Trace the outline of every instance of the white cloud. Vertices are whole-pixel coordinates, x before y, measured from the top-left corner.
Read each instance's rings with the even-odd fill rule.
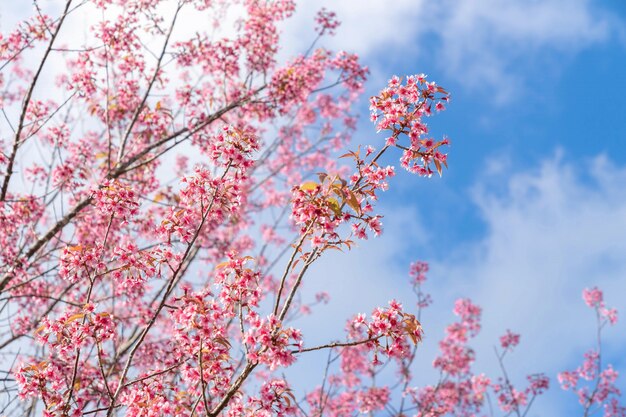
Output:
[[[323,6],[336,11],[342,23],[337,36],[329,42],[330,46],[358,52],[377,71],[401,59],[417,61],[433,60],[439,68],[454,80],[472,91],[483,91],[498,102],[506,102],[522,92],[529,76],[526,72],[541,74],[558,72],[563,64],[563,57],[568,57],[594,44],[604,42],[614,35],[624,38],[624,22],[597,3],[590,0],[521,0],[515,1],[483,0],[444,0],[429,2],[421,0],[402,0],[391,3],[373,0],[343,0],[339,2],[330,0],[306,0],[299,3],[299,12],[286,27],[287,48],[291,52],[305,49],[311,39],[309,30],[315,12]],[[377,65],[372,64],[374,57],[378,59]]]
[[[572,368],[581,361],[582,352],[594,346],[595,314],[581,301],[582,288],[596,286],[604,290],[607,304],[626,313],[626,302],[622,294],[626,293],[626,237],[626,194],[621,186],[626,179],[626,167],[615,167],[604,155],[578,166],[563,162],[558,155],[541,163],[540,169],[515,174],[507,180],[505,195],[498,195],[483,184],[476,187],[473,197],[487,226],[486,235],[481,241],[462,244],[446,259],[441,259],[433,265],[432,278],[444,282],[434,291],[436,299],[448,301],[445,306],[438,303],[433,316],[441,318],[453,298],[466,295],[484,307],[484,329],[476,344],[480,355],[479,366],[496,371],[491,348],[507,328],[522,334],[522,343],[510,359],[509,368],[519,376],[543,370],[552,378],[553,390],[546,399],[536,404],[535,415],[563,415],[565,405],[577,401],[571,393],[561,393],[554,376],[559,371]],[[626,326],[623,322],[606,330],[605,351],[609,360],[619,360],[619,353],[626,340]],[[548,413],[548,409],[562,411],[558,414]]]
[[[569,54],[575,53],[592,44],[605,41],[622,24],[589,0],[560,0],[503,2],[495,0],[454,2],[450,1],[437,2],[433,9],[438,18],[430,28],[438,34],[442,42],[440,59],[446,69],[456,77],[460,77],[470,87],[487,89],[498,100],[503,101],[508,99],[522,87],[524,82],[523,71],[529,67],[544,73],[552,73],[555,69],[548,66],[561,64],[544,59],[546,54],[557,53]]]
[[[336,12],[337,16],[341,23],[336,36],[325,43],[331,47],[355,52],[365,56],[398,44],[404,45],[413,43],[414,37],[421,28],[417,23],[426,2],[422,0],[397,0],[392,3],[376,0],[305,0],[297,2],[297,8],[295,16],[285,25],[286,34],[285,39],[288,49],[292,44],[295,51],[301,51],[307,48],[311,40],[310,35],[316,12],[323,8]]]
[[[577,165],[566,162],[558,154],[533,168],[504,177],[494,192],[493,177],[482,181],[474,188],[473,201],[484,220],[487,232],[478,240],[461,242],[440,258],[432,259],[427,290],[433,294],[435,304],[422,316],[427,335],[414,369],[418,384],[431,383],[437,378],[430,366],[445,326],[454,320],[451,311],[455,298],[468,297],[483,307],[483,330],[473,344],[479,354],[475,370],[497,377],[500,373],[492,350],[507,328],[522,334],[522,343],[508,359],[508,371],[522,385],[527,374],[543,371],[551,378],[552,388],[546,396],[536,402],[529,416],[566,415],[577,403],[574,394],[561,391],[555,376],[559,371],[576,368],[587,349],[594,347],[595,315],[581,300],[582,288],[596,286],[604,290],[607,304],[626,314],[626,237],[626,194],[622,186],[626,181],[626,167],[615,166],[604,155]],[[393,298],[401,300],[407,308],[413,309],[415,301],[406,284],[407,266],[398,260],[423,258],[422,250],[436,231],[431,230],[421,221],[418,208],[386,208],[386,232],[381,238],[365,242],[354,253],[331,255],[313,270],[306,284],[306,292],[324,289],[330,290],[333,301],[310,318],[299,322],[305,331],[307,346],[341,337],[345,319],[355,312],[367,312]],[[626,319],[614,326],[606,328],[604,350],[608,362],[619,360],[626,338]],[[297,373],[309,375],[315,380],[324,371],[317,365],[326,358],[322,355],[298,364]],[[622,370],[622,387],[626,376],[626,368]],[[501,170],[492,175],[503,176]]]

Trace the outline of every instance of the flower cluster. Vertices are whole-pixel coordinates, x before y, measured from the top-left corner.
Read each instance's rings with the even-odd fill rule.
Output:
[[[445,108],[444,103],[449,100],[448,93],[441,87],[432,82],[427,82],[424,74],[407,77],[404,83],[397,77],[393,77],[389,82],[387,88],[381,91],[379,95],[370,99],[371,120],[376,123],[377,131],[387,130],[391,132],[391,136],[387,140],[386,145],[397,147],[402,150],[401,165],[410,172],[423,176],[429,176],[433,174],[433,166],[441,175],[442,165],[447,167],[447,155],[438,150],[442,146],[448,144],[448,140],[444,139],[437,142],[424,136],[428,133],[427,125],[423,122],[423,118],[431,115],[434,110],[440,111]],[[407,135],[409,144],[401,144],[399,135]]]
[[[562,389],[575,392],[586,415],[593,409],[604,408],[604,417],[626,417],[626,407],[620,403],[619,398],[622,392],[615,386],[619,373],[609,364],[602,367],[601,343],[599,338],[597,348],[590,350],[584,354],[584,361],[577,369],[570,371],[564,371],[558,374],[558,379]],[[597,317],[598,336],[600,339],[602,329],[606,323],[615,324],[617,320],[617,310],[605,308],[602,290],[595,288],[583,290],[583,299],[588,306],[595,309]]]
[[[93,304],[88,303],[79,311],[65,313],[55,321],[44,317],[41,325],[36,332],[36,339],[49,350],[49,359],[42,361],[32,358],[22,364],[15,373],[15,377],[20,389],[19,395],[21,399],[34,398],[42,398],[46,406],[46,416],[61,415],[69,415],[70,406],[76,407],[71,415],[78,415],[80,410],[87,402],[92,395],[89,391],[100,383],[95,383],[98,374],[95,368],[86,368],[81,375],[80,382],[76,378],[76,368],[81,356],[81,350],[93,343],[100,344],[115,337],[116,327],[112,316],[107,312],[96,312]],[[72,404],[64,398],[69,391],[77,390]],[[82,383],[87,388],[79,391]]]
[[[366,80],[369,73],[368,67],[360,65],[358,55],[345,52],[346,51],[340,51],[330,63],[330,67],[341,72],[341,81],[351,92],[356,93],[361,92],[363,84]]]
[[[139,209],[138,197],[132,188],[123,184],[119,181],[113,180],[107,180],[99,187],[94,191],[93,196],[96,208],[103,214],[126,220],[131,217],[137,214]]]
[[[582,295],[585,302],[590,308],[594,308],[602,319],[607,321],[612,325],[616,324],[618,317],[617,310],[610,308],[606,308],[603,298],[603,292],[596,287],[589,289],[584,289]]]
[[[319,35],[322,35],[326,33],[333,35],[335,34],[335,30],[339,27],[340,23],[336,17],[336,13],[330,11],[323,7],[317,14],[315,18],[315,21],[317,25],[315,28]]]
[[[355,159],[358,171],[351,176],[349,183],[337,175],[331,176],[324,174],[319,174],[320,183],[309,181],[292,189],[292,218],[302,234],[310,234],[312,246],[317,247],[336,246],[346,245],[349,249],[351,241],[340,237],[338,229],[341,224],[349,222],[354,236],[360,239],[366,239],[368,230],[372,232],[377,236],[381,234],[382,228],[381,216],[372,213],[373,209],[372,202],[377,199],[377,191],[387,189],[387,179],[394,175],[393,167],[378,167],[374,162],[366,163],[360,156],[360,152],[351,152],[345,155]],[[367,151],[366,157],[370,156],[371,152]]]
[[[23,399],[40,396],[48,403],[60,403],[62,400],[60,393],[65,386],[62,380],[57,376],[64,371],[58,367],[53,365],[48,362],[42,361],[43,362],[21,365],[15,375],[16,380],[20,388],[19,397]]]
[[[21,22],[13,32],[6,34],[0,34],[0,60],[5,61],[9,61],[15,59],[25,49],[34,47],[36,41],[42,41],[47,40],[51,29],[55,27],[55,22],[47,15],[39,14],[27,20]]]
[[[232,165],[232,159],[223,168],[222,176],[215,176],[207,167],[197,166],[195,170],[195,174],[181,179],[184,186],[178,195],[178,207],[170,207],[158,230],[171,241],[172,237],[176,237],[185,242],[190,242],[199,233],[198,225],[219,225],[226,219],[236,215],[244,202],[244,189],[241,184],[245,179],[244,170],[251,165],[245,159],[240,161],[239,165]],[[225,149],[231,156],[240,155],[232,149]]]
[[[68,312],[56,320],[52,321],[45,317],[41,325],[37,330],[37,337],[39,342],[48,346],[55,351],[58,356],[63,359],[67,359],[73,357],[75,350],[85,345],[87,337],[92,337],[99,342],[114,337],[115,331],[115,325],[111,316],[108,312],[104,312],[96,313],[94,304],[86,304],[81,311],[73,313]]]
[[[253,133],[230,125],[225,125],[212,139],[209,143],[206,151],[212,161],[221,166],[232,166],[239,170],[244,172],[253,166],[254,162],[250,156],[259,149],[258,139]]]
[[[322,49],[316,49],[310,57],[298,57],[284,67],[280,68],[274,73],[270,86],[271,95],[274,99],[280,113],[285,114],[296,104],[307,98],[314,89],[318,87],[321,82],[324,78],[325,71],[329,64],[329,53]]]
[[[114,248],[114,259],[119,264],[112,272],[112,276],[116,281],[120,283],[120,290],[128,294],[143,294],[144,289],[144,285],[147,279],[153,277],[157,274],[159,266],[159,261],[157,257],[161,257],[161,254],[156,251],[143,251],[138,248],[133,242],[128,242]]]
[[[420,284],[426,282],[426,274],[429,270],[429,266],[428,263],[421,261],[418,261],[411,263],[409,271],[409,276],[411,280],[411,283],[416,284]]]
[[[262,385],[258,399],[252,398],[250,403],[254,405],[255,410],[254,415],[283,417],[284,416],[294,415],[296,413],[297,401],[286,381],[282,379],[275,379],[266,382]]]
[[[519,344],[520,340],[520,335],[512,332],[509,330],[507,330],[506,334],[500,337],[500,344],[503,349],[508,350],[513,348]]]
[[[425,283],[427,278],[425,274],[429,271],[429,267],[428,263],[422,261],[419,261],[411,263],[409,271],[410,282],[417,297],[417,305],[419,309],[427,308],[432,303],[432,299],[430,294],[424,293],[422,289],[423,284]]]
[[[281,322],[273,314],[264,319],[260,318],[255,312],[249,312],[246,318],[249,328],[245,333],[243,342],[246,346],[249,352],[247,356],[249,361],[253,363],[261,363],[267,365],[271,371],[277,368],[290,366],[295,360],[294,353],[301,349],[303,344],[301,332],[294,328],[283,328]]]
[[[243,35],[239,40],[241,44],[245,49],[247,53],[247,63],[249,68],[254,71],[263,72],[268,70],[276,62],[274,57],[277,51],[279,38],[276,23],[285,19],[291,15],[295,8],[295,2],[291,0],[278,0],[270,2],[262,2],[254,0],[246,0],[245,3],[247,9],[248,17],[245,21]]]
[[[235,76],[239,73],[240,67],[237,57],[238,47],[238,43],[228,39],[220,39],[212,42],[209,37],[197,35],[196,38],[185,41],[181,41],[174,44],[174,48],[177,50],[176,57],[178,64],[184,67],[191,67],[195,65],[200,65],[204,73],[209,74],[218,71],[224,74],[225,78],[229,79]],[[189,104],[193,93],[186,85],[185,88],[179,89],[179,99],[182,104]]]
[[[481,308],[474,304],[468,299],[461,299],[456,301],[454,309],[454,314],[460,317],[460,322],[449,325],[446,330],[446,338],[439,343],[441,355],[435,359],[434,366],[451,375],[467,374],[475,358],[475,354],[474,350],[466,346],[468,339],[475,336],[480,330],[480,324]]]
[[[81,245],[66,246],[61,254],[59,275],[63,278],[71,282],[76,282],[85,278],[90,279],[94,279],[96,274],[106,271],[106,265],[101,256],[103,248],[99,246]]]
[[[245,264],[253,259],[249,257],[238,258],[235,252],[228,253],[228,260],[216,266],[217,271],[215,275],[215,283],[220,286],[219,298],[222,303],[233,311],[237,307],[242,308],[244,307],[249,308],[257,306],[261,296],[261,288],[259,284],[260,278],[260,272],[254,271]]]
[[[342,367],[345,371],[349,369],[353,372],[360,370],[364,371],[363,365],[365,365],[364,358],[371,352],[373,356],[371,362],[374,366],[381,365],[380,355],[389,358],[401,359],[407,357],[410,353],[410,345],[416,345],[423,340],[423,330],[421,324],[413,315],[403,312],[401,303],[391,300],[387,308],[377,308],[373,311],[369,321],[364,314],[359,314],[348,323],[348,332],[351,340],[358,341],[358,346],[347,348],[346,351],[351,351],[342,358]]]
[[[357,401],[359,405],[359,412],[364,414],[373,413],[385,409],[385,407],[390,400],[390,389],[387,387],[374,387],[358,392]]]
[[[3,249],[0,253],[0,271],[7,265],[10,265],[13,260],[19,256],[21,241],[24,237],[28,237],[32,238],[37,236],[35,228],[23,232],[23,227],[39,220],[43,216],[45,209],[41,200],[32,197],[24,196],[13,202],[0,202],[0,245]]]

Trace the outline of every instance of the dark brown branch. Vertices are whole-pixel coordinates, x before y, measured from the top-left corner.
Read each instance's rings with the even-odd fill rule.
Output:
[[[300,350],[293,351],[292,353],[302,353],[330,348],[341,347],[346,347],[355,346],[363,344],[370,342],[375,341],[382,337],[382,336],[372,338],[349,342],[335,342],[327,344],[309,348],[304,348]]]
[[[154,73],[149,82],[145,93],[140,104],[136,108],[130,122],[122,139],[117,160],[121,162],[127,142],[130,136],[132,130],[140,114],[143,109],[148,97],[161,69],[161,63],[164,56],[179,13],[181,9],[180,3],[177,8],[165,39],[163,47],[157,61],[156,67]]]
[[[17,152],[20,145],[20,139],[22,131],[24,127],[24,122],[32,95],[43,68],[52,49],[52,47],[57,36],[68,13],[72,0],[68,0],[62,15],[56,28],[51,37],[50,41],[32,81],[26,94],[23,104],[17,129],[15,134],[13,146],[8,160],[7,169],[0,193],[0,201],[4,201],[8,190],[10,180],[13,173],[13,168]]]

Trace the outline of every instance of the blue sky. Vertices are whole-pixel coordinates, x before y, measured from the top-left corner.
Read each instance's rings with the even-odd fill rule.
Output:
[[[418,258],[432,263],[429,284],[436,303],[424,316],[427,338],[417,367],[422,383],[435,376],[428,370],[445,325],[453,319],[450,311],[456,297],[469,296],[484,307],[484,330],[474,344],[478,352],[477,370],[498,376],[492,347],[507,328],[522,333],[522,342],[510,359],[509,369],[521,381],[526,374],[544,370],[552,380],[552,391],[535,404],[531,416],[574,416],[579,407],[573,394],[560,391],[555,373],[576,367],[593,341],[595,315],[583,304],[580,294],[583,288],[597,285],[604,289],[606,302],[626,314],[626,246],[626,145],[626,4],[622,1],[553,0],[533,1],[435,1],[403,0],[388,2],[343,0],[301,2],[298,15],[285,30],[286,49],[297,50],[308,41],[304,24],[322,4],[338,13],[343,24],[329,45],[359,52],[373,72],[366,96],[375,94],[390,76],[423,72],[453,93],[448,110],[430,120],[431,131],[437,136],[448,135],[453,143],[449,150],[450,169],[440,178],[422,179],[400,174],[381,201],[386,227],[384,236],[364,243],[348,255],[334,256],[317,267],[311,289],[330,287],[336,298],[315,320],[327,319],[329,333],[340,331],[344,323],[338,319],[356,311],[369,312],[372,307],[397,297],[410,306],[405,277],[409,262]],[[624,321],[605,331],[605,355],[623,374],[618,386],[626,392],[626,363],[621,359],[626,340]],[[360,112],[363,116],[355,143],[381,143],[367,119],[367,104],[365,99]]]

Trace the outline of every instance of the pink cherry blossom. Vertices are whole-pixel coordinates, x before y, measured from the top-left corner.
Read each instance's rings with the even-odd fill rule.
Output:
[[[297,10],[294,0],[182,0],[174,3],[161,0],[67,0],[47,16],[38,5],[20,23],[0,35],[0,105],[3,110],[0,158],[0,296],[5,319],[0,324],[0,353],[3,387],[2,413],[9,415],[77,416],[344,417],[362,414],[424,417],[485,415],[490,404],[506,414],[524,415],[550,385],[547,376],[532,372],[522,385],[512,383],[505,366],[521,336],[507,330],[494,357],[502,372],[489,376],[477,368],[479,354],[472,345],[481,330],[482,308],[465,297],[453,304],[454,319],[438,342],[427,309],[434,300],[426,291],[431,272],[426,261],[410,264],[406,289],[404,305],[395,300],[337,320],[347,323],[340,337],[315,315],[327,304],[360,299],[360,287],[330,295],[312,281],[311,270],[332,251],[347,252],[361,241],[384,234],[384,209],[378,203],[393,186],[398,166],[426,178],[446,167],[448,138],[433,139],[425,120],[448,108],[449,93],[424,75],[394,76],[370,102],[371,119],[382,136],[374,143],[356,144],[357,104],[370,72],[358,55],[325,47],[326,38],[342,29],[336,14],[323,8],[311,22],[310,46],[289,57],[281,52],[281,26]],[[605,417],[625,416],[616,369],[603,363],[600,346],[586,354],[582,366],[558,375],[563,388],[574,392],[585,410],[602,407]],[[617,310],[606,307],[601,290],[594,288],[583,292],[585,303],[596,311],[598,330],[617,322]],[[425,344],[439,349],[432,363],[437,379],[424,382],[416,365]],[[295,375],[294,364],[314,361],[320,375]],[[318,326],[314,335],[301,329],[304,314]],[[79,17],[88,29],[79,33],[71,29]],[[332,279],[341,280],[348,271],[332,270]],[[187,28],[189,15],[203,25]]]

